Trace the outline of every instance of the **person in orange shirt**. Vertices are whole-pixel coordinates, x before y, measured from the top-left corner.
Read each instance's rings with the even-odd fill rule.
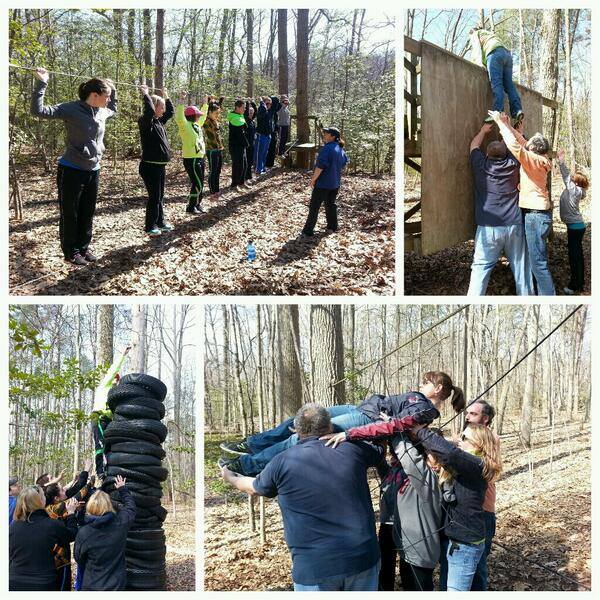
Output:
[[[487,591],[488,587],[488,576],[487,557],[491,550],[492,541],[496,530],[496,516],[495,512],[496,490],[495,482],[488,482],[483,505],[483,508],[486,528],[485,543],[485,550],[478,564],[471,586],[471,591]],[[466,407],[465,415],[465,427],[476,424],[491,427],[492,422],[495,415],[495,410],[493,406],[484,400],[480,400]],[[499,455],[500,457],[500,438],[494,433]]]
[[[538,295],[555,295],[555,290],[548,264],[547,240],[552,224],[552,211],[553,205],[548,192],[547,178],[552,166],[551,160],[547,156],[550,150],[549,141],[540,133],[536,133],[528,140],[518,131],[511,126],[508,115],[495,111],[489,111],[489,115],[497,124],[508,149],[520,163],[520,184],[519,205],[524,213],[525,232],[531,267],[536,282]]]

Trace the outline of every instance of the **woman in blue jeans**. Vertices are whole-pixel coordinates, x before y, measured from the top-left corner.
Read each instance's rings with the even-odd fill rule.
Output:
[[[483,504],[488,483],[497,479],[501,471],[501,460],[493,432],[487,426],[471,424],[462,432],[458,447],[420,425],[416,425],[411,432],[414,439],[422,444],[426,451],[434,455],[447,470],[451,471],[454,490],[454,497],[445,504],[444,537],[442,541],[442,551],[440,575],[440,590],[445,591],[469,591],[480,559],[485,549],[485,538],[486,534]]]
[[[446,399],[450,398],[454,410],[461,410],[464,406],[464,396],[461,389],[453,385],[451,378],[445,372],[431,371],[424,374],[419,392],[409,392],[405,394],[388,396],[374,395],[368,398],[358,405],[343,405],[327,407],[335,432],[342,432],[378,421],[384,418],[395,418],[407,429],[413,426],[415,422],[428,424],[440,416],[438,410]],[[236,459],[220,459],[220,464],[242,475],[251,476],[258,474],[274,456],[297,443],[298,437],[293,430],[293,418],[289,418],[273,429],[249,437],[239,442],[224,442],[220,446],[225,453],[237,455]]]

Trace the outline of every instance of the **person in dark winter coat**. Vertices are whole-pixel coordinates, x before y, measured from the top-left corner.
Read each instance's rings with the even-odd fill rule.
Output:
[[[246,104],[242,99],[236,99],[233,111],[228,112],[227,117],[229,125],[229,150],[232,161],[232,179],[231,188],[241,191],[241,187],[244,183],[247,166],[247,149],[249,145],[249,141],[247,135],[247,122],[244,115]]]
[[[74,513],[78,503],[74,498],[65,502],[66,518],[62,520],[51,519],[45,509],[45,495],[42,487],[37,485],[25,488],[18,497],[13,521],[9,529],[9,591],[51,591],[57,589],[57,572],[55,566],[53,550],[55,546],[67,546],[75,539],[77,525]],[[64,589],[70,589],[70,581],[65,583]],[[62,570],[64,576],[67,570]]]
[[[87,504],[86,525],[80,528],[75,541],[74,556],[76,561],[84,570],[82,591],[117,591],[125,589],[126,581],[125,547],[128,531],[135,519],[136,507],[132,496],[125,486],[126,480],[117,474],[114,487],[119,490],[122,506],[118,513],[114,511],[110,497],[105,492],[97,491]]]
[[[145,225],[145,232],[152,236],[156,236],[173,229],[171,225],[165,221],[164,212],[165,168],[171,157],[171,151],[165,128],[166,123],[174,116],[174,108],[166,89],[162,88],[162,97],[154,95],[150,96],[146,85],[141,85],[140,90],[143,96],[143,115],[137,120],[140,134],[142,153],[139,171],[148,192],[148,201],[146,206]]]
[[[245,181],[252,179],[252,172],[254,164],[254,144],[256,136],[256,117],[257,107],[254,101],[247,99],[244,115],[247,127],[247,137],[249,145],[246,149],[246,162]]]
[[[275,131],[275,120],[276,114],[281,105],[279,99],[275,96],[264,97],[258,108],[257,119],[257,134],[254,153],[255,155],[255,169],[257,176],[265,172],[267,155],[269,150],[272,136]]]

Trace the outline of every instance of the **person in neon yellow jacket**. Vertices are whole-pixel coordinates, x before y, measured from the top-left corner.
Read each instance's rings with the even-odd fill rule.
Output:
[[[476,64],[484,67],[488,71],[493,97],[493,111],[504,112],[504,93],[508,96],[510,112],[515,127],[519,125],[524,115],[520,96],[513,81],[513,65],[512,54],[505,46],[496,33],[477,26],[469,32],[472,55],[472,61]],[[491,117],[486,117],[485,122],[492,122]]]
[[[203,212],[201,206],[205,168],[205,145],[202,127],[207,117],[208,105],[208,97],[205,96],[201,108],[192,105],[183,107],[186,103],[187,92],[182,92],[179,99],[175,114],[175,119],[182,142],[183,163],[191,183],[191,187],[186,212],[192,214],[199,214]]]

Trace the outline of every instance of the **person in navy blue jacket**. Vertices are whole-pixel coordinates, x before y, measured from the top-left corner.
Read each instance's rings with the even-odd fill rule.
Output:
[[[325,144],[317,156],[316,165],[311,182],[313,189],[309,209],[309,213],[301,237],[312,237],[321,206],[324,202],[327,222],[327,231],[331,233],[337,231],[338,227],[336,198],[341,184],[341,174],[349,159],[343,149],[344,145],[339,129],[335,127],[323,128],[323,139]]]

